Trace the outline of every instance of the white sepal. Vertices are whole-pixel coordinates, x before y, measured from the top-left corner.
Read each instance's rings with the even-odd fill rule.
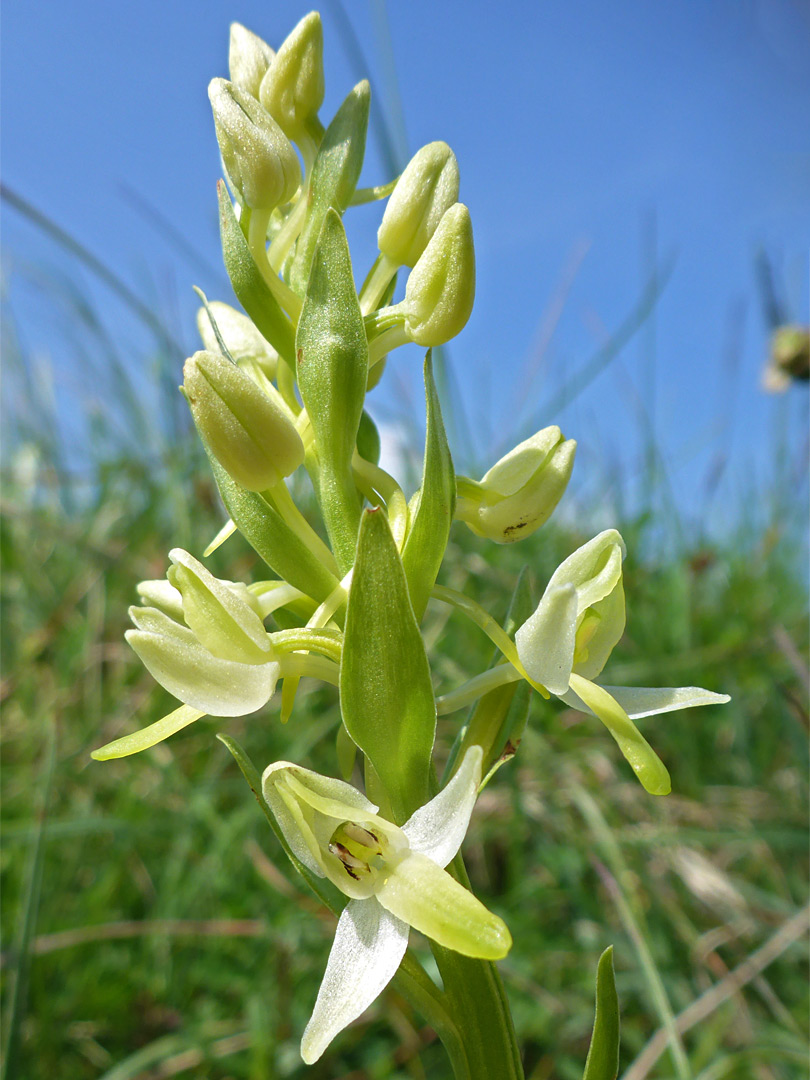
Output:
[[[156,608],[140,608],[135,606],[130,609],[130,615],[137,628],[126,633],[126,639],[155,679],[179,700],[202,712],[217,716],[237,716],[254,712],[267,702],[273,694],[280,671],[278,663],[246,664],[214,657],[197,639],[190,629],[174,621]]]
[[[717,693],[697,687],[659,688],[612,686],[605,685],[603,689],[607,691],[625,711],[631,720],[682,709],[714,704],[724,704],[731,700],[729,695]],[[570,706],[583,712],[596,715],[571,689],[561,698]]]
[[[480,746],[474,745],[468,750],[460,767],[448,784],[429,803],[418,809],[402,827],[412,851],[426,856],[440,867],[445,867],[456,855],[466,834],[481,778],[483,752]]]
[[[409,927],[405,923],[388,912],[374,898],[364,900],[351,900],[341,914],[325,973],[311,1018],[304,1032],[301,1045],[301,1055],[306,1064],[311,1064],[318,1060],[334,1037],[360,1015],[377,997],[394,976],[407,948]]]
[[[535,611],[515,633],[515,642],[520,660],[532,679],[546,687],[550,692],[560,695],[567,691],[573,665],[576,636],[576,622],[578,601],[576,588],[570,583],[553,588],[549,585]]]

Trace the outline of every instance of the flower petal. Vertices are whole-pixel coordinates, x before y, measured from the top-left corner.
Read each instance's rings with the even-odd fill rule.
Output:
[[[672,711],[705,705],[727,703],[730,699],[729,695],[717,693],[697,687],[659,688],[612,686],[604,685],[603,687],[625,711],[631,720]],[[593,712],[572,690],[561,698],[572,707],[593,714]]]
[[[154,608],[132,607],[129,614],[138,629],[128,631],[125,636],[153,677],[173,695],[194,708],[214,716],[237,716],[254,712],[267,702],[273,694],[280,670],[278,663],[268,663],[261,665],[245,664],[215,657],[202,646],[191,631]]]
[[[567,691],[574,658],[577,609],[577,590],[571,583],[557,587],[548,587],[536,610],[515,634],[515,642],[521,663],[532,678],[553,693],[560,695]]]
[[[173,565],[169,572],[169,580],[181,594],[185,622],[205,648],[221,658],[244,663],[266,663],[272,656],[270,641],[262,620],[253,608],[228,584],[217,579],[196,559],[183,549],[175,548],[168,553]]]
[[[163,718],[144,728],[113,741],[92,752],[91,757],[96,760],[109,760],[128,756],[155,745],[205,715],[204,713],[187,705],[182,705]]]
[[[562,432],[558,426],[549,426],[536,433],[518,445],[489,469],[480,482],[482,486],[495,491],[503,498],[514,495],[530,481],[546,459],[563,439]]]
[[[626,550],[621,535],[614,529],[607,529],[579,548],[560,565],[551,577],[546,591],[567,584],[575,585],[578,595],[578,606],[577,615],[609,594],[621,577],[621,565]]]
[[[425,855],[440,867],[444,867],[454,858],[460,847],[467,830],[481,780],[483,750],[479,746],[472,746],[465,755],[460,767],[448,784],[429,803],[418,809],[402,827],[413,852]]]
[[[668,771],[621,706],[608,691],[576,674],[571,675],[571,687],[579,697],[606,726],[643,786],[651,795],[667,795],[671,790],[671,782]]]
[[[351,900],[341,914],[327,966],[312,1015],[302,1037],[301,1055],[305,1063],[312,1064],[320,1058],[328,1045],[337,1034],[366,1010],[393,977],[407,948],[408,925],[385,910],[374,898],[364,900]]]
[[[137,592],[143,605],[157,608],[181,624],[184,620],[182,597],[181,593],[166,579],[141,581],[137,586]]]
[[[337,823],[348,820],[376,820],[377,807],[355,788],[343,781],[324,776],[287,761],[278,761],[265,768],[262,780],[263,793],[292,851],[300,861],[319,877],[328,876],[328,869],[321,850],[321,842],[328,843],[328,835],[321,836],[317,820],[301,806],[301,800],[291,795],[284,797],[278,784],[289,774],[309,791],[308,805],[317,800],[320,809],[326,806]],[[332,824],[329,829],[329,836],[336,826]]]
[[[573,669],[585,678],[592,680],[598,676],[603,669],[613,649],[624,633],[625,621],[625,601],[622,581],[620,577],[611,592],[605,597],[592,606],[586,618],[593,617],[599,620],[588,644],[584,659],[578,659],[579,647]]]
[[[409,853],[397,863],[382,886],[377,889],[376,898],[387,910],[445,947],[475,958],[494,960],[505,956],[512,945],[511,936],[503,920],[489,911],[473,894],[425,855]]]

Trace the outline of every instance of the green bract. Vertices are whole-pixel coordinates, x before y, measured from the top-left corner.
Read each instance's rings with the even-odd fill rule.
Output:
[[[351,464],[364,403],[368,371],[368,347],[358,300],[354,287],[349,251],[341,219],[332,208],[326,213],[309,280],[306,299],[300,318],[296,343],[296,367],[301,394],[315,434],[319,493],[326,526],[342,571],[346,572],[352,565],[362,505],[352,475]]]
[[[427,655],[408,595],[406,578],[389,526],[380,511],[367,511],[363,516],[349,598],[340,681],[341,710],[348,733],[367,756],[387,792],[395,819],[402,822],[428,798],[430,763],[436,724],[436,713]]]

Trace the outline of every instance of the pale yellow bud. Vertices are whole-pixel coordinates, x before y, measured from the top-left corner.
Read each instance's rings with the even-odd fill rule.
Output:
[[[220,354],[201,351],[185,362],[183,389],[197,427],[213,455],[235,481],[248,490],[263,491],[276,485],[282,478],[291,474],[304,461],[304,447],[291,416],[279,395],[270,397],[239,367]]]
[[[459,497],[456,506],[456,517],[466,522],[474,533],[500,543],[510,543],[528,536],[548,520],[567,487],[573,467],[576,449],[575,440],[566,440],[557,426],[549,426],[521,443],[493,466],[477,484],[458,476]]]
[[[431,347],[443,344],[459,333],[467,323],[472,309],[475,291],[475,261],[472,229],[469,211],[465,204],[455,203],[444,214],[436,230],[408,278],[404,301],[396,307],[404,317],[406,331],[410,339],[420,345]]]
[[[400,177],[389,199],[378,233],[378,248],[394,264],[414,267],[437,228],[444,214],[458,200],[459,174],[457,160],[446,142],[436,141],[425,146],[413,157]]]
[[[320,14],[312,12],[300,21],[279,48],[262,81],[259,93],[261,103],[279,125],[289,139],[299,140],[309,120],[316,116],[324,98],[323,35]]]
[[[229,69],[231,82],[245,92],[258,99],[261,82],[275,56],[274,50],[258,36],[239,23],[235,22],[230,26]]]
[[[295,150],[279,126],[254,97],[224,79],[213,79],[209,85],[208,93],[214,115],[215,129],[224,165],[232,184],[247,207],[253,210],[270,210],[291,200],[301,182],[300,163]]]

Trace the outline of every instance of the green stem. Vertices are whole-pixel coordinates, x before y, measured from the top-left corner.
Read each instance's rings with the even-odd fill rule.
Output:
[[[336,662],[340,661],[342,646],[342,632],[324,629],[294,628],[279,631],[270,635],[270,639],[274,650],[282,654],[304,650],[317,652]]]
[[[455,711],[477,700],[494,689],[512,682],[518,681],[522,676],[512,665],[501,663],[474,677],[454,690],[437,698],[436,703],[438,715],[445,715]]]
[[[469,958],[431,942],[432,950],[443,981],[445,998],[457,1028],[463,1035],[468,1067],[468,1073],[459,1072],[451,1056],[456,1078],[467,1077],[472,1080],[523,1080],[524,1075],[507,996],[497,968],[491,962]],[[459,881],[469,887],[469,882],[460,854],[448,868]]]
[[[480,627],[509,662],[529,684],[547,700],[550,696],[545,687],[531,679],[520,660],[515,643],[493,617],[475,601],[454,589],[442,586],[435,586],[431,593],[431,597],[453,606],[464,614]]]
[[[466,1049],[466,1044],[449,1010],[444,996],[433,983],[420,964],[410,953],[406,953],[394,979],[394,986],[422,1016],[438,1035],[450,1059],[456,1080],[472,1080]]]
[[[377,258],[362,287],[359,298],[362,312],[364,316],[369,314],[377,308],[392,278],[398,269],[398,265],[391,260],[384,254],[380,253]]]
[[[336,561],[331,551],[315,531],[298,508],[291,496],[285,482],[281,480],[278,484],[263,494],[273,504],[285,522],[296,534],[314,556],[332,573],[339,577]]]
[[[248,222],[248,245],[260,274],[280,305],[296,323],[299,318],[304,301],[280,278],[273,271],[268,260],[266,241],[267,227],[270,217],[270,211],[253,211]]]

